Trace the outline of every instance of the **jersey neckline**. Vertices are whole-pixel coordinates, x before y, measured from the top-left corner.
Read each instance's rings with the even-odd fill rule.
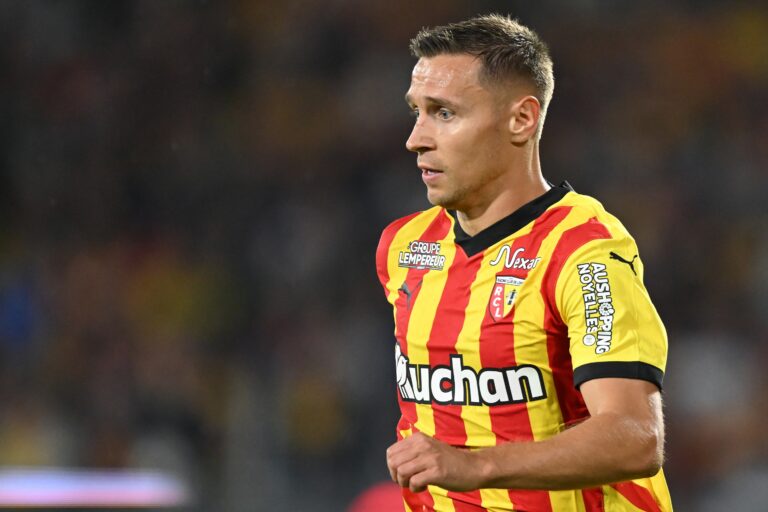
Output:
[[[460,246],[468,257],[472,257],[490,247],[523,227],[540,216],[551,206],[559,201],[569,192],[574,191],[568,181],[564,181],[559,185],[555,186],[550,183],[551,188],[540,196],[525,204],[509,215],[473,236],[468,235],[461,227],[455,210],[446,210],[454,219],[454,229],[455,243]]]

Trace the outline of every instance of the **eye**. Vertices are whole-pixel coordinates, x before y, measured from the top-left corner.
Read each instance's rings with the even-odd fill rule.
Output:
[[[410,111],[410,115],[415,118],[418,118],[419,116],[419,110],[416,108],[412,108]]]
[[[449,110],[445,108],[441,108],[436,112],[437,117],[443,120],[450,120],[454,115],[454,113]]]

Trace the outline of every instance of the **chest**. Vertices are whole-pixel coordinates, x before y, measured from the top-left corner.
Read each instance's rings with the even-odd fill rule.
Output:
[[[540,359],[546,351],[548,332],[554,327],[548,324],[548,298],[542,286],[547,266],[545,258],[512,243],[507,243],[469,258],[456,248],[444,250],[445,254],[431,256],[446,256],[442,268],[412,268],[406,273],[393,303],[397,327],[396,332],[400,345],[415,355],[423,353],[422,363],[441,363],[449,360],[451,354],[459,354],[476,361],[483,367],[503,367]],[[400,253],[392,255],[400,258]]]

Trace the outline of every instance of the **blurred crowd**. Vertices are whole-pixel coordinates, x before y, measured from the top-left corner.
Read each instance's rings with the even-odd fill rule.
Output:
[[[418,29],[492,11],[510,13],[539,31],[552,50],[557,85],[541,143],[544,175],[599,198],[636,236],[646,268],[646,284],[670,334],[670,357],[665,385],[668,447],[667,476],[679,511],[765,510],[768,475],[768,376],[768,208],[762,196],[768,188],[768,6],[759,2],[567,2],[555,9],[549,3],[494,1],[357,2],[350,0],[115,1],[0,2],[0,465],[161,468],[182,477],[194,489],[196,510],[342,511],[360,491],[388,477],[383,452],[393,440],[396,418],[391,315],[375,277],[373,256],[381,229],[393,218],[428,207],[413,157],[403,148],[412,121],[403,100],[413,62],[406,45]]]

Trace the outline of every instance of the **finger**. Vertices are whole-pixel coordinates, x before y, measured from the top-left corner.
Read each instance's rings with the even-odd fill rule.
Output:
[[[389,463],[387,460],[387,464],[388,470],[390,474],[391,479],[395,482],[397,482],[397,473],[396,468]]]
[[[416,471],[422,470],[423,466],[418,466],[413,463],[413,459],[404,461],[401,463],[390,463],[389,469],[390,471],[390,475],[394,481],[404,487],[408,487],[408,482],[412,474]]]
[[[419,463],[415,463],[411,462],[404,465],[404,466],[397,468],[396,472],[397,474],[397,482],[401,487],[406,488],[410,488],[412,479],[414,476],[414,474],[418,474],[424,470],[423,464]]]
[[[407,447],[409,443],[406,442],[408,438],[401,440],[397,441],[389,446],[386,451],[387,459],[393,454],[397,453],[401,451]]]
[[[390,467],[398,468],[401,465],[417,457],[422,452],[416,447],[404,444],[400,446],[392,447],[387,452],[387,462]]]
[[[386,461],[390,476],[394,482],[398,482],[398,468],[402,463],[406,462],[416,456],[416,455],[409,446],[410,443],[406,443],[404,439],[389,446],[386,451]]]
[[[397,478],[396,482],[399,486],[404,488],[408,488],[410,484],[410,476],[400,472],[397,472]]]
[[[428,485],[436,484],[432,469],[426,467],[425,469],[411,476],[408,480],[408,487],[412,492],[417,493],[426,490]]]
[[[413,476],[422,472],[427,468],[427,464],[423,457],[421,458],[416,458],[404,463],[396,468],[397,478],[397,482],[403,487],[409,487]]]

